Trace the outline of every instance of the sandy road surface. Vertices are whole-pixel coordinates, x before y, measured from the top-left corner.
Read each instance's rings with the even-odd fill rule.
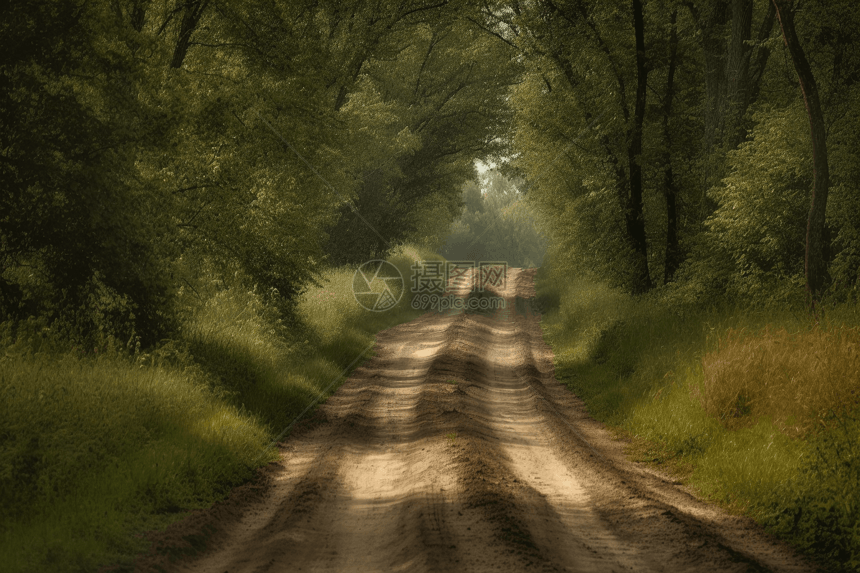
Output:
[[[277,571],[597,571],[807,571],[807,566],[782,544],[770,539],[747,519],[730,516],[698,500],[664,475],[626,460],[622,445],[586,414],[580,402],[553,379],[551,352],[542,340],[539,320],[522,300],[533,296],[532,272],[509,269],[506,288],[498,294],[506,298],[507,308],[494,314],[429,314],[379,334],[376,356],[359,369],[320,410],[327,421],[289,439],[282,447],[280,464],[272,469],[268,487],[257,499],[242,503],[215,538],[213,550],[200,557],[170,566],[177,571],[225,573]]]

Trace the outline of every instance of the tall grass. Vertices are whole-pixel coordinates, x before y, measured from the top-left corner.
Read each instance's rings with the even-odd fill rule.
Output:
[[[71,353],[54,356],[28,352],[24,342],[8,345],[0,362],[0,435],[3,439],[0,457],[0,504],[3,508],[1,553],[6,571],[91,570],[106,559],[115,559],[141,548],[141,541],[128,537],[128,531],[157,527],[177,511],[199,507],[250,476],[251,464],[267,434],[253,417],[224,402],[209,389],[198,373],[156,363],[142,363],[116,356],[78,357]]]
[[[835,330],[817,329],[797,332],[768,328],[756,333],[734,330],[727,331],[720,339],[718,348],[704,357],[703,405],[708,413],[728,425],[736,425],[750,419],[769,417],[786,433],[804,434],[834,411],[840,412],[857,407],[860,388],[860,329],[842,327]]]
[[[634,298],[595,282],[571,281],[549,267],[538,274],[538,299],[545,311],[543,324],[546,336],[555,351],[557,377],[585,400],[591,414],[632,437],[643,459],[669,465],[705,495],[749,514],[825,563],[829,569],[857,571],[860,554],[860,448],[854,445],[860,426],[856,417],[860,370],[856,308],[846,306],[829,309],[827,319],[816,325],[802,313],[736,307],[702,308],[680,307],[656,296]]]
[[[364,311],[352,297],[352,269],[333,269],[301,297],[293,322],[283,324],[256,293],[238,288],[216,290],[188,314],[181,338],[164,342],[156,349],[131,355],[116,349],[71,349],[39,322],[0,327],[0,531],[0,554],[4,571],[93,571],[106,564],[127,565],[147,545],[140,533],[165,526],[192,509],[210,505],[274,457],[267,444],[331,384],[367,348],[378,331],[416,316],[407,293],[395,308],[381,314]],[[413,247],[403,247],[390,257],[408,282],[412,262],[432,256]]]
[[[365,350],[379,331],[415,317],[420,314],[412,309],[408,288],[396,306],[384,312],[371,312],[358,305],[352,290],[355,267],[328,270],[320,280],[320,285],[311,287],[302,294],[297,303],[297,323],[288,325],[276,324],[266,317],[265,308],[259,296],[252,292],[231,290],[216,294],[192,316],[186,328],[186,338],[194,355],[207,371],[215,376],[234,404],[256,414],[269,429],[277,433],[285,427]],[[441,260],[436,256],[408,244],[396,250],[387,260],[397,266],[408,286],[411,265],[420,260]]]

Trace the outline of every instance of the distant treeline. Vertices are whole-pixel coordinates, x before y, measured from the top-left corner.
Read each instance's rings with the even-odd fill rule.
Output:
[[[513,267],[539,267],[546,249],[546,239],[541,231],[540,226],[521,190],[524,186],[522,180],[511,181],[496,169],[490,169],[477,181],[470,181],[463,186],[463,212],[451,227],[451,232],[442,251],[442,255],[450,260],[473,262],[477,264],[483,261],[502,261]]]

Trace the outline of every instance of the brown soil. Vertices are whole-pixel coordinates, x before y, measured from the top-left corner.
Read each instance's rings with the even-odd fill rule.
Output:
[[[696,498],[688,489],[654,469],[627,460],[623,445],[585,412],[582,402],[554,380],[551,349],[543,342],[539,320],[522,300],[533,296],[533,272],[508,269],[507,287],[500,292],[508,306],[494,315],[431,313],[379,334],[375,357],[359,368],[319,410],[318,421],[281,444],[281,463],[271,465],[253,493],[242,489],[234,498],[168,530],[167,538],[187,542],[204,529],[211,548],[202,554],[173,560],[164,557],[169,545],[138,564],[140,569],[224,573],[279,571],[619,571],[809,571],[810,566],[746,518],[733,516]]]

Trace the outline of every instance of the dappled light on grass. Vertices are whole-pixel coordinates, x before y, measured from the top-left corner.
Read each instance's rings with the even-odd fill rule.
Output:
[[[772,309],[680,307],[659,298],[659,293],[637,298],[584,279],[570,281],[559,270],[541,269],[536,291],[545,311],[542,322],[546,338],[554,349],[557,378],[585,401],[591,415],[631,436],[641,458],[668,466],[704,494],[758,519],[761,523],[831,565],[860,559],[860,541],[856,509],[860,504],[860,450],[854,444],[860,424],[857,420],[860,385],[860,337],[856,310],[849,304],[828,307],[821,326],[816,326],[801,313]]]
[[[141,542],[128,539],[128,531],[158,526],[166,516],[218,496],[250,475],[251,465],[267,436],[262,426],[212,394],[201,379],[177,368],[139,365],[120,357],[82,359],[67,355],[52,359],[45,356],[9,353],[0,360],[0,384],[4,449],[2,459],[3,522],[2,553],[29,562],[16,564],[22,569],[60,570],[70,568],[93,569],[102,556],[125,552]],[[25,552],[11,551],[11,547],[25,547]]]
[[[418,313],[411,308],[409,296],[404,295],[398,305],[385,312],[370,312],[356,302],[352,290],[355,267],[326,270],[317,286],[310,286],[298,299],[295,324],[282,324],[266,316],[264,303],[256,293],[231,290],[221,292],[206,303],[190,320],[187,330],[192,352],[206,370],[219,380],[218,386],[235,405],[256,416],[275,434],[289,425],[300,412],[340,375],[341,371],[364,351],[378,331],[415,317]],[[438,258],[416,247],[402,246],[388,258],[408,281],[414,261]]]
[[[755,517],[762,517],[763,508],[785,501],[787,481],[797,478],[810,449],[803,441],[791,439],[775,428],[769,419],[762,418],[753,426],[730,432],[715,432],[713,441],[698,456],[693,482],[706,494],[725,501],[738,508],[752,512]]]

